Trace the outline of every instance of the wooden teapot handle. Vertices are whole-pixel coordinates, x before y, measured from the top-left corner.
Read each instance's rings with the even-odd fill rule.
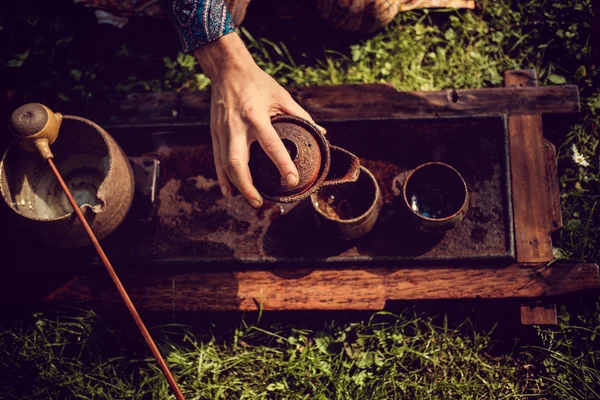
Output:
[[[9,123],[9,127],[14,140],[20,146],[27,151],[32,152],[37,150],[44,159],[50,159],[54,157],[49,147],[57,138],[62,119],[61,113],[55,113],[47,107],[39,103],[30,103],[22,106],[15,110],[12,114]]]

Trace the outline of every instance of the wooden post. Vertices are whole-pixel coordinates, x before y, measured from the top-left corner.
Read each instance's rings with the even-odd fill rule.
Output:
[[[552,229],[551,217],[553,213],[551,200],[548,195],[550,193],[549,180],[546,163],[546,154],[542,129],[541,115],[537,113],[518,114],[508,114],[513,203],[517,260],[524,263],[550,262],[553,258],[552,251],[551,233]],[[523,71],[506,71],[505,76],[505,85],[513,87],[538,86],[535,71],[531,70]]]
[[[554,302],[538,301],[530,301],[530,302],[521,304],[520,310],[521,316],[521,323],[524,325],[557,325],[557,316],[556,307]]]
[[[548,262],[553,259],[551,233],[562,225],[559,203],[551,194],[551,190],[557,190],[554,160],[548,159],[555,154],[554,147],[543,139],[541,115],[537,113],[508,116],[514,217],[517,260],[521,262]],[[556,307],[553,302],[526,301],[521,304],[521,322],[526,325],[537,325],[556,324],[557,318]],[[505,87],[526,87],[537,86],[537,78],[534,70],[505,71]]]

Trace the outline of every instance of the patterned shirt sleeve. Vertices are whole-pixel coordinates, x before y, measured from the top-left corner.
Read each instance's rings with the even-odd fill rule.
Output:
[[[184,52],[190,52],[229,33],[235,31],[235,27],[232,19],[226,7],[225,0],[160,0],[176,28]]]

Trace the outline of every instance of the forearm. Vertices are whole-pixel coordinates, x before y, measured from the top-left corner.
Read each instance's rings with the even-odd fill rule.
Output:
[[[255,65],[254,60],[242,41],[236,32],[222,36],[217,40],[196,49],[194,54],[204,73],[212,80],[222,79],[227,73],[236,70],[241,71],[245,68]]]

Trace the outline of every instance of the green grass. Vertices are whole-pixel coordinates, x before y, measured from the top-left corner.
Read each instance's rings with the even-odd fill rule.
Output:
[[[189,399],[284,399],[517,398],[600,399],[600,303],[595,293],[578,300],[576,296],[564,298],[558,328],[523,328],[498,316],[499,309],[481,304],[461,312],[440,304],[430,308],[419,305],[393,313],[381,313],[342,320],[340,315],[310,316],[311,323],[295,317],[269,316],[270,320],[209,314],[199,323],[172,317],[170,325],[156,320],[152,332]],[[599,140],[600,110],[599,69],[592,65],[590,43],[591,2],[587,0],[518,2],[505,0],[479,2],[476,11],[415,11],[402,14],[384,30],[364,40],[331,40],[320,49],[308,48],[293,33],[284,37],[255,25],[241,32],[260,66],[285,85],[389,82],[401,90],[426,90],[501,86],[504,69],[535,68],[542,85],[570,83],[580,85],[582,113],[554,120],[545,127],[545,135],[557,145],[564,229],[554,236],[558,258],[590,262],[600,262],[600,161]],[[128,91],[203,90],[210,84],[189,55],[177,54],[175,38],[154,32],[142,42],[134,26],[119,33],[102,29],[103,42],[88,43],[99,35],[90,12],[80,10],[73,19],[34,0],[15,7],[0,6],[0,60],[3,74],[13,83],[11,94],[18,102],[41,100],[58,109],[68,109],[70,105]],[[84,308],[30,314],[0,321],[0,398],[7,399],[161,399],[173,397],[128,316],[118,317]],[[573,144],[590,165],[584,167],[573,162]]]
[[[490,332],[477,332],[468,321],[452,329],[444,319],[438,327],[430,317],[406,311],[401,315],[379,312],[366,321],[338,326],[332,322],[319,331],[274,323],[268,331],[256,324],[237,327],[223,335],[223,328],[216,328],[221,337],[202,331],[204,336],[199,338],[185,326],[171,325],[155,330],[154,335],[163,339],[162,351],[189,399],[264,399],[268,398],[321,399],[463,398],[512,398],[526,392],[539,392],[536,381],[524,384],[520,378],[527,378],[527,365],[514,362],[508,354],[492,355]],[[91,311],[71,312],[67,315],[34,315],[28,327],[14,327],[1,333],[2,345],[0,390],[6,398],[168,398],[168,389],[153,361],[143,356],[147,353],[141,342],[130,338],[118,339],[128,332],[123,329],[111,329]],[[17,389],[13,382],[22,382]],[[107,346],[113,339],[119,342]]]
[[[353,317],[351,322],[313,316],[312,321],[279,320],[246,322],[233,319],[156,325],[152,333],[188,399],[355,399],[450,398],[473,399],[506,398],[551,398],[596,399],[600,390],[599,371],[596,364],[600,355],[600,304],[596,303],[586,316],[569,316],[563,309],[559,328],[555,329],[538,329],[538,334],[527,339],[515,334],[510,326],[503,332],[496,332],[495,316],[478,316],[479,323],[472,322],[468,315],[478,313],[471,310],[436,315],[408,308],[397,314],[381,312],[362,318]],[[157,399],[172,398],[166,383],[133,325],[126,316],[107,315],[106,321],[89,309],[70,309],[37,314],[14,321],[0,333],[0,393],[3,399]]]

